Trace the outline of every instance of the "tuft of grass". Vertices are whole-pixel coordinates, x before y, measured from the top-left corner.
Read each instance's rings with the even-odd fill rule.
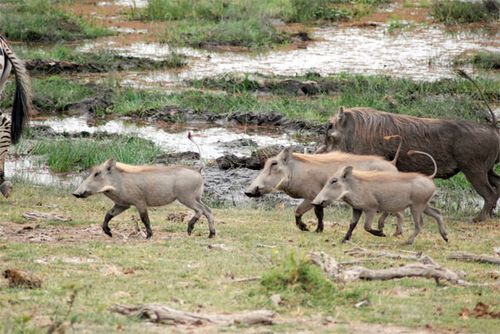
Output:
[[[498,20],[500,17],[500,3],[496,0],[471,1],[449,0],[441,0],[439,1],[434,1],[431,7],[431,15],[438,20],[446,24],[458,24],[480,22],[488,22]]]
[[[160,149],[150,141],[132,136],[125,136],[110,140],[96,141],[93,139],[76,139],[66,138],[56,139],[49,141],[37,142],[31,150],[31,154],[36,155],[46,155],[48,160],[48,165],[51,171],[61,173],[85,170],[110,158],[114,158],[121,162],[132,164],[147,164],[152,163],[157,156],[161,153]]]
[[[69,104],[77,102],[87,97],[93,96],[97,91],[96,86],[82,84],[69,79],[57,76],[50,76],[45,78],[32,78],[33,104],[38,111],[46,113],[51,113],[63,110]],[[4,96],[13,96],[15,89],[15,83],[10,80],[5,89]],[[11,108],[12,104],[12,99],[2,99],[0,102],[0,108]]]
[[[105,72],[138,69],[144,69],[148,70],[166,68],[180,68],[186,64],[184,55],[172,51],[165,59],[159,60],[155,60],[147,58],[128,57],[120,55],[115,50],[102,50],[95,52],[79,52],[65,45],[57,45],[49,50],[41,49],[20,49],[19,55],[26,61],[33,60],[41,60],[62,61],[71,62],[82,66],[77,69],[82,72],[86,71]],[[31,72],[42,71],[36,68],[28,68]]]
[[[473,55],[470,61],[473,65],[479,68],[489,70],[493,69],[496,70],[500,70],[500,52],[493,52],[483,51],[477,53]]]
[[[66,40],[74,40],[86,38],[93,38],[112,34],[108,30],[69,14],[63,11],[59,6],[62,1],[48,0],[21,0],[8,5],[3,6],[0,12],[0,33],[9,39],[24,41],[43,42],[54,42]]]
[[[274,267],[268,270],[264,273],[261,280],[261,284],[268,293],[282,293],[287,302],[308,307],[316,307],[320,306],[327,307],[334,305],[336,302],[336,287],[325,275],[320,268],[314,265],[304,256],[298,256],[295,252],[291,252]]]

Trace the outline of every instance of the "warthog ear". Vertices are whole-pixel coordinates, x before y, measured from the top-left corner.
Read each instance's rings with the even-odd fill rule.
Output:
[[[345,124],[346,120],[346,116],[345,112],[344,107],[340,107],[339,111],[338,112],[337,118],[338,120],[338,125],[339,123],[342,127]]]
[[[352,174],[353,168],[352,166],[347,166],[343,168],[341,172],[342,178],[345,179],[349,178]]]
[[[114,159],[110,159],[105,162],[105,168],[109,171],[116,166],[116,160]]]
[[[286,148],[282,151],[282,161],[286,163],[290,161],[292,159],[293,149],[293,148],[294,147],[290,146]]]

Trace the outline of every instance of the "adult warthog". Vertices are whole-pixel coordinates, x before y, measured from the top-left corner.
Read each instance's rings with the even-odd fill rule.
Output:
[[[261,172],[253,181],[249,187],[245,190],[245,194],[250,197],[258,197],[274,191],[282,191],[293,198],[299,198],[304,199],[296,209],[295,214],[295,222],[298,228],[304,231],[309,230],[302,220],[302,216],[314,207],[311,202],[321,190],[329,177],[342,167],[350,165],[357,169],[362,170],[397,171],[393,163],[385,160],[381,156],[348,154],[341,152],[333,152],[325,154],[301,154],[292,152],[292,147],[288,147],[276,156],[269,158]],[[316,232],[322,232],[324,227],[323,222],[323,207],[315,206],[315,212],[318,222]],[[398,213],[398,231],[401,231],[402,216]],[[370,229],[369,232],[375,235],[383,235],[382,231]],[[381,218],[383,221],[388,214],[384,214]]]
[[[399,134],[402,138],[402,150],[418,150],[427,152],[435,158],[438,168],[436,178],[447,179],[462,171],[474,188],[484,199],[484,205],[481,211],[474,221],[482,221],[492,214],[500,194],[500,176],[495,173],[494,168],[500,158],[500,138],[494,114],[491,112],[491,124],[481,124],[470,121],[423,118],[388,113],[369,108],[352,108],[348,109],[340,108],[339,112],[329,123],[325,140],[325,150],[341,150],[349,153],[382,155],[389,159],[394,153],[396,149],[381,140],[385,135]],[[396,165],[399,171],[431,174],[433,170],[433,164],[426,159],[419,159],[403,154],[398,160]]]

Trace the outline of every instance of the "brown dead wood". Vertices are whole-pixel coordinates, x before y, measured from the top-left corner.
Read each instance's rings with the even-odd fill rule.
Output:
[[[274,312],[267,310],[260,310],[230,314],[213,314],[191,313],[173,309],[164,305],[156,304],[151,304],[135,306],[120,305],[116,304],[110,308],[110,311],[157,323],[176,325],[178,324],[185,325],[210,325],[208,324],[225,325],[244,324],[251,325],[262,324],[269,325],[273,323]]]
[[[434,279],[438,282],[440,280],[444,280],[459,285],[469,285],[469,283],[463,280],[459,274],[437,264],[429,257],[422,257],[419,262],[408,264],[403,266],[384,269],[370,269],[359,266],[355,266],[347,268],[341,267],[334,258],[323,252],[312,252],[309,256],[312,263],[318,265],[326,274],[330,279],[341,282],[352,282],[360,279],[367,280],[386,280],[410,277],[416,277]]]
[[[447,259],[458,260],[476,262],[494,264],[500,265],[500,257],[491,256],[485,255],[479,255],[470,253],[462,252],[456,252],[449,255]]]
[[[372,258],[384,257],[392,259],[415,260],[421,262],[429,263],[432,264],[436,264],[431,258],[424,254],[420,252],[407,252],[407,254],[395,253],[390,252],[382,251],[369,250],[364,248],[356,247],[351,249],[344,252],[346,255],[362,257],[374,257]]]

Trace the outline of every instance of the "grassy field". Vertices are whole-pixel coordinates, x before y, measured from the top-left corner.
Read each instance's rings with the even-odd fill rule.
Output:
[[[92,22],[85,21],[78,17],[69,14],[60,8],[60,4],[66,3],[70,1],[44,0],[21,0],[17,1],[4,1],[8,3],[1,5],[0,16],[0,33],[8,39],[30,42],[49,42],[74,40],[78,39],[99,37],[112,34],[111,32],[98,26]]]
[[[464,24],[478,22],[492,22],[499,19],[500,5],[497,0],[486,0],[470,2],[455,0],[446,0],[444,1],[434,1],[431,7],[431,13],[434,18],[446,24]]]
[[[256,50],[267,49],[277,45],[290,43],[290,34],[281,30],[276,22],[316,24],[326,22],[344,21],[371,13],[378,5],[390,2],[385,0],[366,0],[346,1],[314,0],[310,1],[298,0],[288,0],[256,1],[240,0],[227,2],[223,1],[200,1],[182,0],[178,1],[158,0],[151,0],[144,9],[132,8],[129,15],[132,19],[145,20],[156,20],[167,21],[171,23],[162,38],[164,42],[177,45],[187,45],[197,47],[230,46],[244,47]]]
[[[353,260],[343,252],[357,246],[377,250],[397,252],[413,251],[422,252],[448,268],[466,271],[466,280],[476,283],[494,283],[498,273],[498,266],[447,260],[448,253],[458,251],[492,254],[494,247],[498,247],[500,221],[496,219],[480,224],[469,224],[465,218],[457,220],[445,219],[450,239],[448,244],[441,240],[434,223],[428,222],[413,246],[401,246],[402,239],[373,237],[359,228],[355,232],[351,244],[341,244],[340,240],[348,226],[349,210],[327,210],[324,234],[301,232],[293,225],[293,209],[284,207],[228,208],[214,210],[218,237],[209,241],[206,221],[197,225],[191,238],[186,235],[186,222],[172,221],[177,213],[188,212],[186,208],[176,205],[150,210],[154,236],[150,242],[133,235],[135,211],[126,212],[111,222],[115,238],[111,239],[102,234],[99,226],[111,202],[99,196],[77,201],[70,194],[71,190],[48,188],[15,183],[15,191],[10,199],[0,201],[0,254],[2,269],[17,268],[30,271],[43,280],[42,289],[8,288],[6,280],[0,279],[0,330],[4,332],[27,333],[45,332],[53,323],[62,323],[62,329],[98,333],[117,331],[129,333],[171,331],[170,327],[145,324],[139,320],[111,313],[107,308],[116,303],[128,304],[161,303],[181,310],[211,313],[240,311],[264,308],[277,311],[276,324],[256,331],[329,333],[372,332],[394,333],[399,327],[412,327],[439,333],[444,330],[455,332],[496,333],[500,323],[498,319],[476,318],[463,312],[481,302],[498,311],[498,288],[437,285],[430,279],[405,279],[382,282],[359,281],[343,285],[332,284],[304,259],[309,252],[323,250],[340,261]],[[50,220],[28,221],[21,214],[31,211],[52,212],[73,219],[64,223]],[[232,328],[202,327],[176,328],[175,332],[255,332],[253,328],[238,326]],[[407,261],[376,258],[360,264],[372,268],[383,268],[401,265]],[[283,303],[275,306],[270,300],[272,294],[280,294]],[[224,244],[228,251],[208,248],[208,244]],[[412,229],[407,217],[405,221],[405,238]],[[254,282],[236,282],[237,278],[255,278]],[[394,228],[392,222],[385,227],[390,234]],[[363,299],[367,301],[362,307],[354,306]],[[75,294],[71,309],[67,301]],[[271,246],[262,248],[259,244]]]

